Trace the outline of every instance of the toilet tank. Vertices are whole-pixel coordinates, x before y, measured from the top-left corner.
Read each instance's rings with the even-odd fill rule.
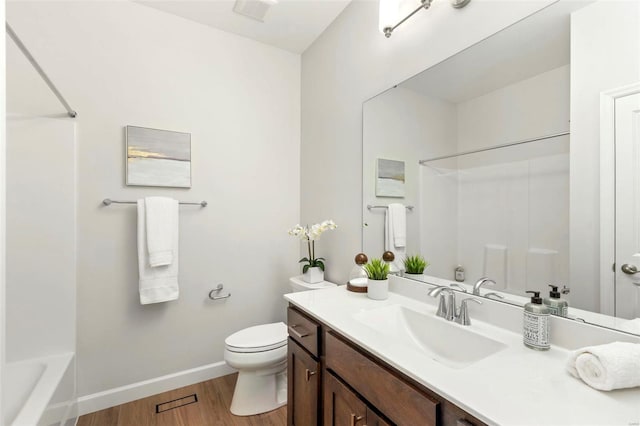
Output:
[[[292,277],[290,279],[290,285],[293,292],[298,292],[303,291],[314,290],[331,287],[335,287],[336,284],[325,281],[319,282],[321,283],[316,283],[312,284],[304,282],[301,274],[300,276]]]

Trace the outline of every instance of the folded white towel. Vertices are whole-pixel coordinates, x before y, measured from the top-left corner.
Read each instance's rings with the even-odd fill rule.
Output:
[[[177,299],[179,295],[178,280],[178,274],[179,270],[178,265],[178,221],[177,202],[175,202],[175,214],[172,215],[171,232],[172,250],[171,248],[172,258],[171,264],[162,266],[152,267],[149,261],[147,226],[147,217],[145,205],[145,200],[141,199],[137,201],[138,213],[138,228],[137,232],[138,246],[139,283],[140,303],[145,304],[155,303],[173,300]]]
[[[385,223],[385,250],[393,252],[395,256],[393,267],[394,271],[399,271],[404,269],[404,260],[406,256],[406,209],[404,205],[396,203],[391,203],[386,210]]]
[[[640,334],[640,318],[634,318],[636,319],[626,321],[619,326],[620,330],[636,334]]]
[[[163,197],[145,197],[147,243],[149,258],[149,265],[152,267],[167,265],[171,264],[173,260],[173,229],[175,218],[178,214],[178,202],[174,199]]]
[[[567,363],[567,369],[574,377],[582,379],[587,385],[600,390],[609,390],[635,387],[640,386],[640,344],[621,342],[615,342],[609,344],[587,347],[572,352]]]
[[[403,204],[397,203],[391,203],[388,207],[388,218],[392,231],[392,240],[395,247],[406,247],[406,208]]]

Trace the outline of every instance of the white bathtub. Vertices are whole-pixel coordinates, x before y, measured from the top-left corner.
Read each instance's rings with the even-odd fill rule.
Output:
[[[11,426],[31,426],[38,425],[43,414],[71,363],[74,357],[74,353],[66,353],[57,355],[8,363],[6,365],[3,390],[4,425]]]

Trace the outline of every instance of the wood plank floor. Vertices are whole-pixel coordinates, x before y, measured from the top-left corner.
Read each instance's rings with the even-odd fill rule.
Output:
[[[286,406],[270,412],[254,416],[240,417],[232,415],[229,410],[237,374],[234,374],[170,391],[82,416],[76,426],[230,426],[286,426]],[[156,413],[156,405],[188,396],[196,393],[198,402]],[[169,408],[171,404],[161,406],[160,411]]]

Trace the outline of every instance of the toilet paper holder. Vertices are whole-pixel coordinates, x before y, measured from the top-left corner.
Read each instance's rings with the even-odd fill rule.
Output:
[[[227,298],[231,297],[231,293],[227,293],[226,295],[220,295],[220,294],[224,287],[222,283],[219,283],[216,288],[212,289],[209,293],[209,298],[212,300],[216,300],[227,299]]]

